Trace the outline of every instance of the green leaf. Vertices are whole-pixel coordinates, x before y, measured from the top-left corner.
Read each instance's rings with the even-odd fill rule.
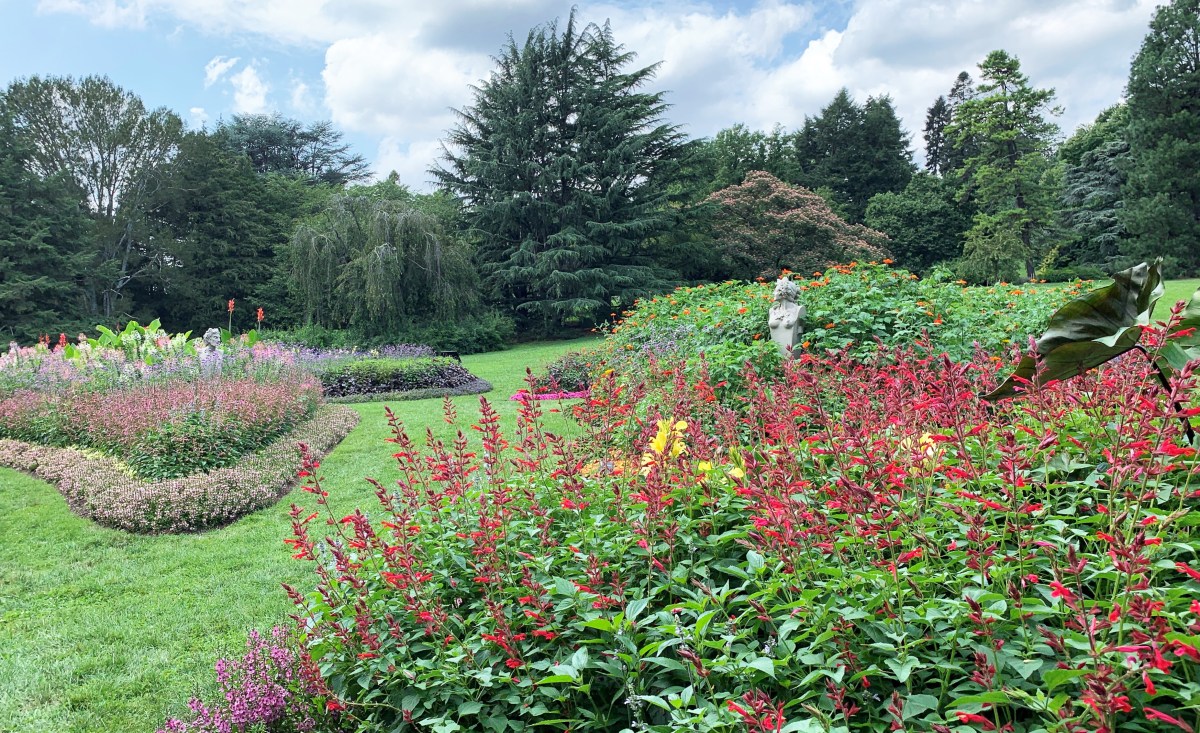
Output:
[[[575,681],[575,677],[564,674],[559,674],[557,675],[551,675],[543,678],[538,681],[539,686],[540,685],[571,683]]]
[[[938,698],[932,695],[924,694],[916,694],[910,696],[905,700],[902,714],[904,719],[914,717],[929,710],[936,710],[938,706]]]
[[[950,707],[958,707],[971,704],[1005,704],[1010,702],[1009,696],[1006,692],[1000,691],[992,691],[979,694],[961,697],[950,703]]]
[[[1042,678],[1048,692],[1073,679],[1084,676],[1087,670],[1071,669],[1052,669],[1043,672]]]
[[[918,666],[919,662],[915,657],[910,657],[903,661],[889,658],[884,660],[885,666],[892,670],[895,675],[898,682],[902,684],[906,682],[914,669]]]
[[[1032,674],[1040,669],[1043,664],[1042,660],[1027,660],[1009,659],[1009,664],[1023,679],[1028,680]]]
[[[609,619],[599,618],[582,622],[581,626],[585,628],[591,628],[606,632],[612,632],[614,628],[612,623]]]
[[[458,711],[461,716],[475,715],[483,709],[483,704],[476,701],[469,701],[461,704]]]
[[[775,678],[774,660],[768,657],[758,657],[746,663],[746,667],[752,668],[763,672],[769,676]]]
[[[1152,266],[1145,263],[1113,275],[1113,285],[1094,291],[1065,305],[1052,316],[1046,330],[1036,343],[1036,356],[1028,355],[1022,358],[1014,372],[998,388],[981,397],[989,402],[1019,396],[1020,379],[1039,387],[1050,381],[1068,379],[1106,362],[1134,348],[1141,337],[1140,326],[1149,325],[1154,305],[1164,292],[1160,258]]]
[[[629,603],[625,615],[628,620],[632,621],[636,621],[637,616],[646,608],[649,603],[649,599],[645,598],[640,598]]]

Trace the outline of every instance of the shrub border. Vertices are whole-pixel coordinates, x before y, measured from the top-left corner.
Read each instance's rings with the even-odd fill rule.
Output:
[[[350,404],[386,401],[407,401],[479,394],[492,391],[493,385],[487,380],[476,377],[471,381],[457,387],[443,388],[425,388],[395,392],[366,393],[333,397],[326,397],[325,401],[329,403]]]
[[[327,454],[360,422],[360,415],[351,408],[325,405],[309,418],[262,450],[248,455],[235,465],[181,478],[150,482],[135,478],[116,459],[80,449],[53,447],[0,438],[0,465],[19,470],[55,485],[75,514],[104,526],[140,534],[183,533],[214,529],[227,525],[252,512],[276,504],[294,485],[299,464],[295,444],[305,442],[316,457]]]

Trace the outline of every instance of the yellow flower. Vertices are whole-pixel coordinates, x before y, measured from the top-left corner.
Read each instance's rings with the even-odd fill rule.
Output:
[[[729,476],[735,479],[741,479],[745,477],[745,472],[740,468],[735,466],[727,470]]]
[[[709,461],[702,461],[698,463],[698,469],[703,472],[711,472],[713,469],[713,464]]]

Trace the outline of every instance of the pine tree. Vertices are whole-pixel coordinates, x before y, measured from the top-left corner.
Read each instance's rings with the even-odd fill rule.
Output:
[[[945,175],[950,169],[950,158],[952,150],[952,146],[945,134],[946,127],[952,122],[952,109],[944,96],[939,96],[927,111],[926,121],[923,136],[925,144],[925,169],[935,175]]]
[[[979,210],[964,245],[964,259],[975,259],[968,267],[972,280],[1008,279],[1016,269],[995,264],[1011,260],[1022,265],[1027,276],[1032,276],[1040,258],[1044,231],[1053,225],[1054,191],[1046,174],[1050,165],[1051,146],[1059,128],[1045,118],[1059,112],[1051,105],[1055,92],[1031,88],[1018,60],[1003,51],[992,51],[980,65],[982,78],[977,95],[958,106],[949,133],[958,144],[972,142],[978,150],[964,162],[962,199],[973,199]]]
[[[859,106],[844,87],[816,117],[808,118],[795,140],[800,172],[795,178],[796,182],[814,191],[826,189],[832,193],[832,206],[853,222],[862,223],[869,199],[877,193],[902,190],[911,177],[914,168],[907,138],[889,97],[869,98],[865,105]]]
[[[87,255],[79,250],[89,224],[80,193],[63,180],[54,177],[43,179],[29,170],[31,151],[15,133],[11,118],[0,99],[0,335],[28,343],[43,334],[75,333],[88,326],[83,315],[82,281],[87,265]]]
[[[478,236],[477,256],[486,290],[494,300],[524,318],[524,327],[547,331],[566,325],[594,323],[616,304],[627,304],[664,286],[646,244],[669,225],[669,182],[690,149],[678,128],[660,121],[666,107],[661,94],[640,91],[653,78],[656,66],[627,69],[635,57],[615,42],[608,25],[579,27],[573,11],[561,33],[556,23],[534,28],[520,46],[512,37],[497,59],[495,72],[475,88],[474,104],[457,112],[460,120],[445,142],[442,164],[430,172],[442,185],[463,199],[466,223]]]
[[[1130,162],[1127,182],[1123,189],[1125,206],[1122,219],[1131,237],[1126,253],[1133,259],[1166,256],[1172,274],[1189,275],[1200,273],[1200,164],[1200,0],[1175,0],[1157,9],[1149,31],[1132,63],[1127,92],[1129,115],[1128,137]]]

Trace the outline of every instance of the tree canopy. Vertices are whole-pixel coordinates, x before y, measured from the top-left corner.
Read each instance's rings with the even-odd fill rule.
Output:
[[[337,187],[368,179],[372,175],[363,155],[350,153],[350,146],[342,141],[342,133],[328,121],[318,121],[305,125],[298,121],[278,115],[253,114],[249,115],[235,115],[231,121],[219,124],[214,134],[230,151],[247,156],[254,170],[260,173],[274,173],[299,177],[312,183],[321,183]]]
[[[971,199],[978,207],[973,226],[967,233],[963,258],[975,261],[967,267],[972,278],[984,281],[1012,277],[1019,269],[1032,276],[1041,254],[1037,246],[1040,234],[1052,224],[1054,193],[1045,177],[1058,127],[1046,118],[1059,112],[1053,105],[1054,90],[1031,88],[1028,77],[1021,72],[1019,59],[1003,51],[992,51],[980,64],[981,80],[974,95],[957,106],[954,119],[947,132],[958,146],[975,148],[963,164],[963,187],[959,197]],[[1003,263],[1015,262],[1017,269]]]
[[[92,255],[84,290],[87,313],[108,318],[116,314],[124,289],[136,278],[144,275],[159,253],[140,248],[136,229],[143,220],[145,201],[160,183],[159,172],[177,151],[183,124],[178,116],[163,108],[148,110],[138,96],[119,87],[106,77],[90,76],[81,79],[35,76],[12,83],[5,93],[5,102],[12,116],[16,132],[29,148],[28,168],[42,177],[62,176],[84,193],[94,221],[89,249]]]
[[[478,236],[478,257],[487,294],[535,327],[547,331],[564,324],[594,322],[619,303],[628,303],[665,285],[656,272],[647,242],[664,231],[670,219],[664,209],[669,197],[668,185],[688,149],[678,128],[661,121],[665,106],[662,93],[641,91],[653,79],[655,67],[630,68],[635,56],[616,43],[608,25],[580,27],[573,12],[561,30],[556,23],[535,27],[520,45],[511,37],[496,59],[496,70],[474,89],[474,103],[458,112],[459,122],[446,138],[442,163],[431,172],[441,184],[462,198],[467,225]]]
[[[1128,177],[1121,191],[1126,203],[1121,218],[1131,237],[1127,253],[1132,259],[1165,255],[1169,270],[1177,274],[1200,274],[1200,140],[1200,0],[1174,0],[1156,10],[1150,30],[1132,64],[1127,88],[1129,161]]]

